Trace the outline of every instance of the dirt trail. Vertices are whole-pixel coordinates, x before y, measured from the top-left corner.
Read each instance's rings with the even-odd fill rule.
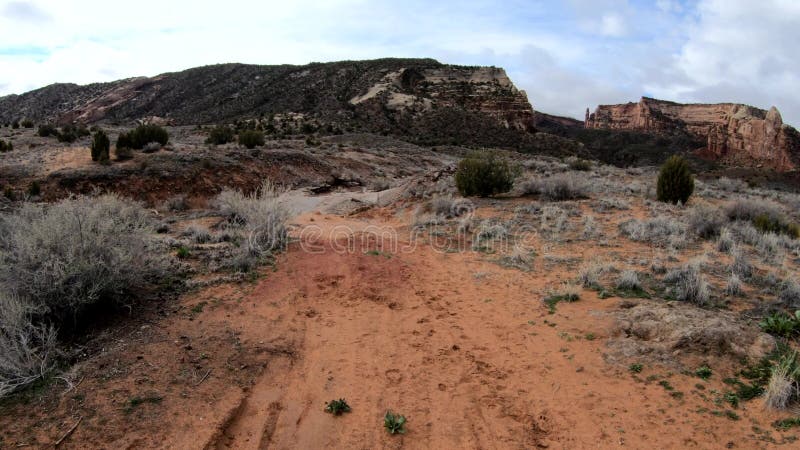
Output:
[[[578,303],[560,305],[553,316],[541,304],[546,281],[572,276],[566,273],[528,274],[502,268],[476,253],[439,253],[424,245],[409,253],[367,253],[369,245],[342,254],[328,246],[322,254],[309,254],[294,246],[285,256],[278,271],[260,282],[242,302],[245,311],[236,325],[241,336],[268,342],[278,339],[292,341],[293,355],[270,361],[266,370],[255,382],[243,406],[214,444],[218,448],[535,448],[588,448],[628,446],[632,448],[706,448],[750,440],[748,427],[731,428],[729,419],[695,415],[694,398],[678,401],[657,384],[635,383],[624,367],[607,365],[602,356],[609,323],[595,312],[616,306],[615,300],[601,300],[588,291]],[[324,231],[336,225],[357,229],[382,223],[379,218],[362,221],[310,214],[301,217],[298,222],[318,224]],[[389,436],[382,428],[382,415],[390,409],[408,417],[408,432],[402,436]],[[354,411],[339,418],[323,413],[324,402],[344,396]],[[693,379],[673,381],[677,389],[690,390]]]

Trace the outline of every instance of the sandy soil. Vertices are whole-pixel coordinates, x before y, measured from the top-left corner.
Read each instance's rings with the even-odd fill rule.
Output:
[[[486,449],[531,448],[766,448],[792,435],[772,430],[770,423],[781,416],[763,410],[758,399],[736,409],[738,420],[708,412],[720,408],[709,393],[726,389],[721,379],[732,373],[731,361],[709,357],[716,373],[708,382],[670,367],[647,365],[637,377],[629,373],[627,363],[613,364],[604,357],[613,329],[608,312],[619,307],[620,298],[599,299],[596,292],[584,289],[579,302],[559,304],[552,315],[542,301],[551,287],[576,275],[570,266],[537,261],[531,273],[503,267],[483,252],[438,252],[426,241],[410,252],[397,251],[359,238],[367,227],[385,226],[400,230],[398,244],[409,244],[408,218],[397,210],[379,207],[350,217],[319,212],[350,198],[341,194],[307,201],[295,224],[317,226],[320,233],[302,236],[252,283],[225,284],[186,293],[177,305],[163,305],[142,321],[129,325],[97,355],[78,364],[72,371],[74,387],[55,382],[60,391],[16,406],[0,422],[4,431],[0,446],[49,447],[66,434],[60,448],[175,448],[184,449],[336,448],[359,449],[391,448]],[[407,416],[406,434],[391,437],[381,426],[387,409]],[[324,412],[325,401],[344,397],[353,409],[339,418]],[[596,251],[579,241],[559,248],[561,254],[588,257]],[[627,243],[616,248],[621,255],[642,253],[642,249]],[[667,391],[657,380],[667,380],[675,391]],[[353,234],[331,233],[333,229],[350,229]],[[339,251],[350,242],[350,251]]]

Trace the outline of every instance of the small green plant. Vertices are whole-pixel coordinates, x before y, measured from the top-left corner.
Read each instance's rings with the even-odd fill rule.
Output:
[[[784,431],[788,430],[794,427],[800,427],[800,417],[791,417],[793,418],[788,418],[775,421],[772,425],[776,429]]]
[[[6,186],[3,191],[3,196],[9,200],[14,201],[16,198],[15,192],[11,186]]]
[[[5,140],[0,139],[0,153],[11,151],[13,150],[13,144],[9,141],[10,142],[3,141]]]
[[[703,366],[695,370],[695,375],[704,380],[708,380],[712,375],[713,373],[712,369],[707,366]]]
[[[596,335],[593,333],[588,333],[584,336],[586,340],[591,341],[595,340],[596,339]]]
[[[673,391],[674,389],[674,387],[670,384],[668,380],[660,380],[658,384],[662,386],[666,391]]]
[[[59,133],[57,128],[51,124],[43,124],[38,127],[37,133],[39,137],[45,137],[51,137],[49,136],[57,137]]]
[[[32,120],[28,119],[25,119],[21,121],[20,124],[23,128],[33,128],[35,124],[34,123]]]
[[[405,429],[404,427],[407,420],[403,415],[392,413],[391,411],[387,411],[384,417],[384,426],[390,434],[405,434]]]
[[[338,416],[351,411],[351,408],[343,398],[342,398],[328,402],[326,401],[325,412]]]
[[[473,152],[459,162],[455,175],[456,186],[461,195],[487,197],[493,195],[510,191],[516,178],[519,174],[519,169],[513,166],[504,158],[493,152]]]
[[[137,407],[145,403],[156,404],[160,403],[163,399],[163,397],[159,395],[152,394],[142,397],[137,396],[130,399],[127,403],[124,409],[125,413],[129,414]]]
[[[265,142],[264,134],[260,131],[254,130],[244,130],[239,133],[238,140],[239,144],[249,149],[253,149],[257,146],[263,146]]]
[[[117,149],[125,147],[140,150],[150,143],[155,142],[163,146],[167,144],[169,139],[168,132],[162,127],[155,125],[141,125],[136,128],[126,133],[121,133],[118,138],[116,145]]]
[[[577,158],[570,161],[569,164],[570,169],[580,171],[589,171],[591,168],[591,162],[587,160]]]
[[[629,366],[629,371],[632,373],[641,373],[643,369],[643,365],[640,363],[634,363]]]
[[[176,255],[178,258],[183,259],[187,258],[190,256],[190,252],[188,248],[184,246],[180,246],[177,250]]]
[[[94,134],[91,146],[91,156],[93,161],[109,161],[110,140],[104,131],[99,130]]]
[[[781,312],[777,312],[765,317],[759,324],[762,330],[767,333],[783,337],[790,337],[799,331],[800,331],[800,311],[796,311],[794,315],[785,314]]]
[[[685,204],[694,190],[694,180],[687,162],[681,157],[677,155],[672,155],[661,167],[657,182],[657,199],[662,202],[673,203],[680,203]]]

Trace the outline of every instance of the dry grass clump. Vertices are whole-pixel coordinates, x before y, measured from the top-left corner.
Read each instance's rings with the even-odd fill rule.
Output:
[[[582,286],[595,288],[600,286],[601,279],[602,275],[614,269],[611,265],[602,261],[597,259],[592,260],[584,263],[578,268],[578,281]]]
[[[473,211],[474,207],[471,201],[467,199],[454,199],[450,196],[434,196],[431,202],[431,206],[432,210],[435,215],[450,218],[460,217]]]
[[[623,235],[627,236],[632,240],[642,242],[648,242],[661,247],[671,246],[669,247],[680,248],[685,244],[686,225],[681,222],[675,220],[664,216],[660,216],[652,219],[642,220],[637,220],[633,219],[620,224],[620,229]]]
[[[228,218],[228,222],[234,229],[242,232],[244,236],[244,244],[242,248],[246,255],[259,258],[284,249],[288,242],[288,232],[286,224],[291,215],[290,210],[281,203],[281,190],[269,180],[265,180],[260,187],[250,194],[245,194],[238,190],[225,189],[218,195],[215,202],[220,213]]]
[[[744,192],[748,188],[747,183],[741,180],[737,179],[732,179],[725,177],[721,177],[712,183],[721,190],[728,192]]]
[[[14,390],[40,377],[52,368],[56,351],[56,327],[67,328],[82,325],[84,313],[95,307],[126,303],[138,293],[169,274],[167,265],[161,255],[160,246],[153,236],[154,221],[140,204],[110,194],[97,197],[74,197],[50,205],[26,204],[16,211],[0,218],[0,395]]]
[[[198,244],[202,244],[210,242],[212,240],[212,236],[208,229],[196,226],[189,226],[182,234],[182,236],[191,238],[190,239],[194,242]]]
[[[481,251],[491,249],[499,245],[503,245],[507,242],[509,234],[508,229],[502,224],[494,224],[487,220],[480,224],[474,234],[472,242],[473,249]]]
[[[718,251],[725,253],[729,253],[733,251],[736,243],[735,238],[733,234],[730,229],[726,227],[722,227],[720,230],[719,235],[717,239],[717,247]]]
[[[588,198],[589,187],[582,177],[572,173],[564,173],[555,175],[542,179],[530,179],[523,182],[522,187],[523,194],[528,195],[539,195],[541,199],[549,201],[559,201]]]
[[[732,273],[744,279],[749,279],[752,275],[754,270],[753,266],[747,258],[746,254],[740,248],[736,247],[730,252],[733,256],[733,261],[730,267]]]
[[[630,209],[630,204],[626,201],[621,199],[615,198],[602,198],[592,205],[593,209],[598,212],[606,212],[612,210],[626,210]]]
[[[723,225],[727,222],[727,218],[721,209],[704,204],[696,206],[689,211],[688,218],[688,230],[702,239],[708,239],[718,235]]]
[[[794,280],[789,280],[785,282],[779,296],[779,301],[786,307],[792,309],[800,309],[800,284]]]
[[[726,295],[730,296],[734,296],[739,295],[743,292],[742,287],[742,281],[736,273],[731,273],[727,281],[725,291]]]
[[[786,409],[793,400],[795,400],[800,392],[800,367],[797,360],[797,351],[792,351],[782,355],[780,359],[772,369],[771,377],[765,391],[764,396],[765,407],[781,410]]]
[[[709,285],[705,278],[700,271],[700,262],[694,261],[679,268],[669,271],[663,280],[667,283],[672,284],[671,292],[677,300],[683,301],[700,306],[704,306],[708,304],[710,299],[710,290]]]
[[[642,286],[638,276],[637,272],[633,270],[624,270],[619,276],[617,280],[616,285],[617,289],[628,290],[641,290]]]

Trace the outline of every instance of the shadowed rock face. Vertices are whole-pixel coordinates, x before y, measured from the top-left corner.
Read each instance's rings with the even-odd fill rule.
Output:
[[[783,172],[796,169],[800,163],[800,139],[795,129],[783,123],[779,111],[774,107],[767,111],[745,105],[728,103],[714,104],[681,104],[643,97],[639,102],[615,105],[599,105],[593,114],[587,113],[585,127],[597,129],[632,130],[644,132],[663,133],[683,131],[707,142],[701,153],[724,164],[748,167],[763,167]]]
[[[451,108],[466,112],[486,115],[503,128],[524,131],[532,130],[533,110],[524,93],[516,89],[502,69],[491,67],[469,67],[445,65],[430,59],[383,59],[367,61],[349,61],[299,66],[266,66],[230,64],[201,67],[180,72],[88,85],[57,84],[23,94],[0,97],[0,120],[7,121],[22,118],[60,123],[127,122],[149,118],[177,125],[231,121],[266,114],[292,112],[310,114],[322,119],[342,123],[359,123],[363,127],[392,132],[392,125],[404,115],[404,120],[419,118],[435,110]]]

